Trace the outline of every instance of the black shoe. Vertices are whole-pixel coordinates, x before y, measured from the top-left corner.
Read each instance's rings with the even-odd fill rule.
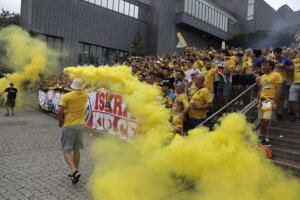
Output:
[[[263,140],[261,142],[262,145],[267,147],[271,147],[271,143],[269,141]]]
[[[8,114],[10,113],[8,113],[4,115],[5,117],[10,115]]]
[[[77,183],[78,183],[79,179],[81,175],[79,172],[80,171],[75,171],[72,176],[72,183],[73,185]]]
[[[284,121],[283,114],[277,114],[277,117],[278,121]]]
[[[67,175],[70,177],[73,177],[73,173],[71,173]]]

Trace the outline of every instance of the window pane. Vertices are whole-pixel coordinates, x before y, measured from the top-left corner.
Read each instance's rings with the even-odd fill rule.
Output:
[[[247,21],[250,21],[254,19],[254,17],[252,16],[248,16],[247,19]]]
[[[188,14],[192,14],[193,2],[195,0],[189,0],[189,5]]]
[[[199,3],[199,17],[197,18],[202,19],[202,3]]]
[[[192,0],[192,16],[195,16],[195,6],[196,8],[195,4],[196,6],[196,1],[194,0]]]
[[[125,2],[124,10],[124,14],[127,15],[129,15],[129,3],[127,2]]]
[[[135,6],[134,18],[138,19],[139,9],[139,7],[137,6]]]
[[[212,24],[212,12],[211,8],[208,8],[208,15],[209,19],[208,17],[208,23],[211,24]]]
[[[134,17],[134,5],[132,4],[130,4],[130,11],[129,15],[132,17]]]
[[[254,0],[248,0],[248,4],[254,4]]]
[[[101,0],[95,0],[95,4],[97,5],[101,5]]]
[[[189,0],[185,0],[184,3],[185,3],[184,6],[184,12],[187,13],[188,13],[188,6]]]
[[[107,8],[108,0],[102,0],[101,6]]]
[[[228,18],[226,16],[225,21],[225,32],[229,31],[228,30]]]
[[[112,10],[113,8],[113,0],[108,0],[108,4],[107,8]]]
[[[201,17],[204,22],[205,20],[205,7],[206,7],[203,3],[202,5],[202,17]]]
[[[252,16],[254,13],[254,4],[252,4],[248,6],[248,11],[247,16]]]
[[[205,11],[206,17],[205,16],[205,21],[208,22],[209,18],[209,9],[206,5]]]
[[[199,1],[196,1],[195,11],[196,9],[195,13],[195,17],[198,18],[199,18]]]
[[[124,9],[125,3],[123,0],[120,0],[119,11],[119,12],[123,14],[124,13]]]
[[[113,10],[118,12],[119,8],[119,0],[114,0],[113,6]]]

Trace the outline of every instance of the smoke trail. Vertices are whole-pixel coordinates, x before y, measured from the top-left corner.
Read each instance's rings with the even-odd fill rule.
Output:
[[[154,99],[159,93],[153,87],[139,82],[136,78],[131,76],[131,70],[124,66],[110,68],[106,67],[97,68],[91,67],[66,68],[64,72],[74,77],[83,77],[88,83],[105,83],[114,91],[122,94],[132,114],[141,119],[140,133],[131,144],[110,136],[102,137],[93,144],[92,151],[96,160],[96,166],[89,185],[95,199],[116,200],[150,200],[167,199],[178,200],[182,199],[199,200],[217,200],[221,199],[236,200],[244,199],[249,200],[263,199],[278,200],[284,199],[295,200],[299,199],[300,193],[300,183],[295,179],[291,178],[269,160],[265,159],[263,154],[256,149],[257,137],[242,114],[231,114],[223,118],[220,124],[211,133],[205,127],[190,131],[190,137],[182,138],[175,138],[170,144],[166,142],[171,135],[168,120],[169,112]]]
[[[52,50],[47,47],[46,43],[38,39],[32,37],[25,31],[19,27],[15,26],[10,26],[5,28],[0,31],[0,41],[5,44],[4,47],[6,54],[5,59],[3,62],[12,69],[15,73],[5,74],[4,78],[0,79],[0,91],[2,91],[8,86],[9,82],[13,82],[19,90],[24,82],[25,81],[29,81],[29,87],[33,88],[37,85],[34,84],[39,80],[39,73],[48,73],[52,70],[57,67],[58,54]]]

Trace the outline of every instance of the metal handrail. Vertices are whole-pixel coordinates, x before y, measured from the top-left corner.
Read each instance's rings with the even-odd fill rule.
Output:
[[[213,118],[224,110],[232,104],[237,100],[239,99],[246,94],[246,93],[257,85],[257,83],[254,83],[253,85],[248,88],[243,92],[227,104],[219,110],[209,117],[204,121],[195,128],[197,128],[201,126],[212,119]],[[250,105],[252,103],[251,101]]]
[[[247,105],[247,106],[240,111],[240,113],[245,114],[247,114],[250,110],[256,106],[256,101],[255,100],[251,102]]]

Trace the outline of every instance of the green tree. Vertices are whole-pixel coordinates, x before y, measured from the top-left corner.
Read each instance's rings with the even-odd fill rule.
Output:
[[[3,9],[2,8],[2,13],[0,15],[0,28],[1,28],[11,25],[20,25],[20,16],[19,14],[11,13],[10,12]]]
[[[133,41],[131,46],[129,48],[129,56],[144,56],[146,52],[145,53],[145,48],[143,40],[139,32],[138,31]]]
[[[10,25],[20,25],[20,16],[19,14],[11,13],[10,12],[3,9],[2,8],[2,12],[0,15],[0,32],[1,30],[1,29]],[[0,77],[2,77],[4,73],[8,73],[13,72],[9,68],[5,63],[4,61],[6,60],[6,52],[5,48],[6,42],[0,39]]]

